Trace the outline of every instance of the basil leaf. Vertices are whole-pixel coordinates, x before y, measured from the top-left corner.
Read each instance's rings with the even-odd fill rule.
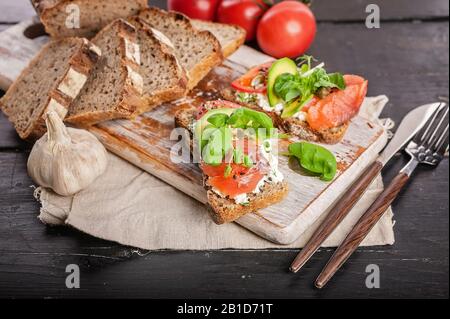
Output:
[[[218,113],[211,116],[206,120],[214,126],[218,128],[225,126],[226,123],[229,117],[228,116],[228,115],[222,113]]]
[[[300,96],[302,93],[301,87],[302,85],[301,81],[298,76],[289,73],[285,73],[278,76],[275,82],[274,87],[274,91],[277,96],[281,98],[285,101],[290,101]]]
[[[245,129],[251,127],[256,128],[260,128],[260,127],[264,128],[269,129],[273,128],[273,122],[271,118],[267,114],[246,108],[240,108],[235,111],[228,119],[227,124],[235,128],[240,128]]]
[[[249,156],[247,155],[245,155],[244,158],[244,166],[248,168],[251,168],[253,166],[253,162]]]
[[[204,131],[207,132],[203,135],[202,139],[206,140],[206,142],[202,148],[202,157],[203,161],[207,164],[216,166],[221,164],[223,159],[224,155],[230,152],[233,147],[232,137],[232,133],[230,129],[226,127],[223,127],[219,129],[210,129]]]
[[[331,73],[333,74],[328,74],[330,82],[334,84],[335,86],[341,90],[344,90],[346,87],[345,81],[343,75],[340,73]]]
[[[304,142],[294,143],[289,146],[289,151],[290,155],[295,157],[299,162],[300,165],[306,170],[310,172],[318,175],[324,181],[332,181],[336,175],[337,169],[337,162],[335,156],[330,151],[323,147],[318,145]]]

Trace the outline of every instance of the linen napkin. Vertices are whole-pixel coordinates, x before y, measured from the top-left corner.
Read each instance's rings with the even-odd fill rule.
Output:
[[[205,206],[158,179],[110,153],[109,158],[109,166],[105,174],[98,178],[91,186],[72,197],[62,197],[49,190],[40,187],[36,189],[35,196],[41,204],[39,219],[44,223],[50,225],[68,225],[93,236],[125,245],[151,250],[196,250],[243,249],[302,248],[326,216],[326,211],[316,222],[291,245],[277,245],[259,237],[235,223],[218,226],[210,218]],[[374,182],[364,196],[342,223],[326,241],[324,247],[338,246],[361,216],[383,189],[381,175]],[[394,244],[393,219],[393,211],[390,208],[364,241],[362,246],[389,245]],[[380,120],[379,116],[388,100],[385,95],[366,99],[361,109],[360,115],[372,121],[381,123],[387,131],[394,126],[390,119]]]

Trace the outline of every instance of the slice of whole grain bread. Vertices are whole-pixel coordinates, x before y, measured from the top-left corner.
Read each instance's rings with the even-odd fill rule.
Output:
[[[242,28],[238,26],[226,24],[211,22],[200,20],[195,20],[191,20],[194,27],[199,30],[211,32],[219,41],[221,45],[223,54],[225,58],[230,56],[242,46],[245,42],[246,35],[246,31]]]
[[[207,195],[209,207],[209,211],[215,223],[222,224],[232,222],[246,214],[262,209],[281,201],[288,194],[288,185],[286,181],[278,182],[265,182],[259,193],[251,193],[247,194],[248,202],[246,205],[237,204],[234,200],[227,197],[223,197],[216,193],[212,189],[208,184],[208,178],[204,175],[204,184],[207,191]],[[191,128],[196,118],[197,113],[197,109],[193,108],[186,108],[178,111],[175,115],[175,126],[189,131],[191,145],[191,152],[192,150],[192,135]]]
[[[189,18],[180,13],[166,11],[153,7],[141,11],[139,17],[166,36],[174,46],[177,59],[186,71],[188,76],[188,90],[193,89],[210,71],[214,67],[221,64],[223,59],[220,43],[210,32],[197,30],[192,24]]]
[[[68,38],[51,42],[44,47],[22,72],[0,101],[0,107],[15,127],[17,132],[22,139],[34,140],[42,136],[46,131],[44,115],[49,111],[56,111],[63,120],[66,115],[69,107],[82,89],[101,54],[101,50],[86,39],[80,38]]]
[[[69,109],[66,121],[81,126],[86,126],[113,119],[134,117],[137,111],[143,107],[142,93],[143,87],[143,80],[139,72],[140,62],[140,49],[137,43],[137,33],[135,28],[124,20],[118,19],[107,26],[91,41],[102,49],[102,57],[95,67],[85,86]]]
[[[261,209],[268,207],[283,200],[289,191],[287,181],[282,181],[284,182],[271,183],[266,182],[258,194],[253,193],[247,194],[249,200],[247,205],[236,204],[234,200],[222,197],[212,190],[211,189],[207,190],[207,194],[208,202],[210,207],[209,211],[215,223],[222,224],[232,222],[249,213],[256,212]]]
[[[167,38],[159,32],[152,28],[136,15],[127,20],[137,29],[138,35],[138,43],[140,47],[141,57],[141,61],[139,71],[143,79],[144,84],[143,89],[143,96],[144,102],[143,107],[137,110],[138,114],[146,112],[165,102],[172,101],[182,97],[186,94],[187,88],[187,76],[184,70],[178,62],[173,49],[172,45]]]
[[[111,22],[119,18],[125,18],[136,14],[142,9],[147,8],[147,0],[111,0],[107,1],[103,0],[31,0],[46,30],[52,37],[57,38],[76,36],[91,38],[100,30]]]

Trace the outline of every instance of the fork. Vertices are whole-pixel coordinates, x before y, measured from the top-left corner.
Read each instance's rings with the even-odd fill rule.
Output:
[[[315,284],[317,288],[323,288],[359,246],[375,225],[378,222],[406,184],[419,164],[426,164],[435,167],[440,163],[448,151],[449,145],[449,123],[448,116],[449,110],[448,105],[444,104],[437,109],[431,118],[415,136],[406,148],[406,152],[410,155],[411,159],[408,163],[397,175],[360,219],[346,238],[333,255],[317,279]]]

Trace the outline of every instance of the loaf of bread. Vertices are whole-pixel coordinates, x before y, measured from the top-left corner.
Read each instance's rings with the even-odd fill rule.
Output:
[[[186,94],[188,81],[186,73],[178,62],[171,42],[160,32],[152,28],[137,16],[127,19],[137,29],[138,35],[138,43],[140,47],[141,55],[141,64],[139,70],[144,82],[143,89],[143,96],[144,102],[142,108],[138,109],[137,113],[144,113],[165,102],[175,100],[182,97]]]
[[[56,111],[63,119],[66,115],[69,108],[87,81],[89,75],[99,59],[101,53],[100,49],[87,40],[80,38],[68,38],[48,43],[22,72],[0,101],[0,107],[14,125],[17,132],[22,139],[33,140],[38,138],[46,132],[45,121],[43,117],[48,111]]]
[[[118,19],[101,30],[91,41],[102,50],[102,57],[95,67],[85,86],[70,108],[66,118],[67,122],[82,126],[92,125],[107,120],[122,118],[132,118],[142,106],[143,79],[139,73],[141,61],[136,29],[130,24],[124,20]]]
[[[156,8],[149,8],[141,11],[139,17],[154,28],[162,33],[169,39],[173,46],[178,60],[187,73],[189,81],[188,84],[188,90],[193,89],[210,71],[214,67],[221,64],[223,60],[223,56],[220,43],[213,34],[208,31],[198,31],[192,24],[189,18],[179,13],[173,12],[169,12]]]
[[[100,30],[111,22],[119,18],[126,18],[137,13],[141,10],[147,7],[147,0],[111,0],[107,1],[101,0],[31,0],[48,34],[54,38],[58,38],[75,36],[91,38]]]

